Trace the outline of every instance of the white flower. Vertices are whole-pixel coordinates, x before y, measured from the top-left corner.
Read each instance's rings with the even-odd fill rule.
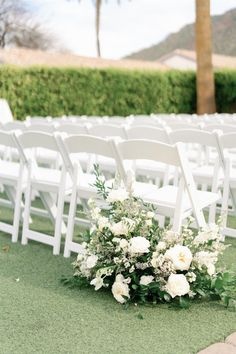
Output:
[[[111,232],[116,236],[125,235],[127,235],[129,231],[128,225],[121,221],[120,222],[112,224],[110,227]]]
[[[193,242],[197,245],[206,243],[210,240],[214,240],[218,238],[219,236],[219,226],[215,224],[210,224],[207,228],[200,232],[198,234],[195,238]]]
[[[153,226],[152,225],[152,220],[150,219],[148,220],[146,220],[146,225],[149,227]]]
[[[176,270],[188,270],[192,261],[192,254],[189,248],[185,246],[177,245],[173,247],[166,251],[165,256],[166,259],[171,260]]]
[[[214,265],[217,261],[217,253],[215,252],[201,251],[197,253],[196,254],[194,258],[194,259],[200,269],[204,266],[208,268],[209,266]]]
[[[98,257],[96,255],[92,255],[88,257],[86,263],[87,268],[90,269],[94,267],[95,267],[95,266],[97,263]]]
[[[118,202],[122,202],[127,199],[129,198],[129,196],[128,192],[124,189],[120,188],[115,190],[115,189],[110,191],[107,197],[107,202],[111,203]]]
[[[166,241],[171,242],[175,241],[178,237],[178,234],[175,232],[171,230],[167,230],[164,234],[163,236]]]
[[[136,224],[135,221],[129,218],[125,218],[127,217],[123,218],[122,220],[128,227],[130,232],[132,232],[134,229]]]
[[[190,283],[194,282],[196,279],[196,274],[193,272],[188,272],[186,275],[187,278]]]
[[[131,238],[130,242],[130,246],[129,250],[131,254],[141,254],[148,253],[149,251],[150,243],[146,238],[141,236],[139,236]]]
[[[214,264],[209,264],[207,267],[207,273],[211,276],[213,276],[214,275],[216,271],[215,266]]]
[[[104,217],[100,217],[98,220],[98,227],[99,231],[100,231],[102,232],[105,227],[109,227],[110,226],[108,218]]]
[[[168,279],[166,286],[166,290],[170,295],[173,298],[177,296],[182,296],[186,294],[190,291],[190,286],[186,278],[183,274],[171,274]]]
[[[112,293],[114,297],[117,301],[121,303],[125,303],[126,301],[125,297],[129,298],[129,288],[128,284],[124,282],[124,278],[122,275],[118,275],[117,274],[116,279],[112,286]]]
[[[127,240],[125,239],[121,239],[120,242],[120,246],[123,250],[127,249],[129,244]]]
[[[156,249],[156,251],[160,251],[165,249],[166,247],[166,243],[162,241],[161,241],[157,244]]]
[[[101,277],[97,277],[93,279],[90,283],[90,284],[95,286],[95,290],[97,291],[98,290],[104,285],[103,280]]]
[[[141,276],[140,281],[140,285],[146,285],[146,286],[152,282],[153,282],[154,277],[150,275],[151,276],[147,276],[143,275],[145,276]]]
[[[150,211],[149,212],[148,211],[146,215],[148,219],[152,219],[155,215],[155,213]]]
[[[95,207],[95,208],[91,210],[91,215],[94,220],[95,220],[99,219],[101,210],[99,207]]]

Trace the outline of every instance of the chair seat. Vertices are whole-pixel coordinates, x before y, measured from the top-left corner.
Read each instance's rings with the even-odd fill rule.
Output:
[[[214,166],[212,165],[203,165],[201,166],[195,167],[192,171],[193,176],[196,182],[201,183],[205,183],[211,186],[212,184],[212,180],[214,173]],[[223,178],[223,174],[222,170],[220,170],[219,180],[221,183]]]
[[[143,183],[139,183],[137,182],[134,186],[134,194],[143,198],[147,202],[157,205],[157,213],[163,215],[171,217],[174,216],[174,212],[176,207],[176,201],[178,188],[174,186],[170,186],[170,185],[159,188],[154,185],[147,184]],[[216,193],[201,191],[196,191],[197,202],[200,208],[202,209],[208,206],[213,203],[217,202],[221,197]],[[192,210],[192,205],[186,192],[183,199],[183,213],[191,215]]]
[[[56,189],[54,190],[57,191],[60,185],[61,181],[61,171],[54,169],[44,168],[38,167],[34,169],[33,170],[31,180],[32,184],[39,190],[46,191],[52,191],[52,189]],[[70,190],[72,187],[72,183],[70,178],[68,174],[67,176],[66,181],[66,190]]]
[[[16,162],[15,162],[0,160],[0,176],[1,180],[4,180],[11,184],[15,185],[18,181],[20,169],[20,164]],[[27,176],[24,176],[24,181],[26,177]]]

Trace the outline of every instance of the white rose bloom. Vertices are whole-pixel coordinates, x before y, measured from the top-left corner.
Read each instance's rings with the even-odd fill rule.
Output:
[[[98,227],[99,231],[100,231],[102,232],[105,227],[109,227],[110,226],[108,218],[104,217],[100,217],[98,220]]]
[[[121,239],[120,242],[120,246],[123,250],[128,248],[129,243],[128,242],[126,239]]]
[[[124,235],[128,235],[129,231],[129,228],[128,227],[124,222],[120,221],[120,222],[112,224],[110,227],[111,232],[116,236]]]
[[[152,219],[155,215],[155,213],[150,211],[149,212],[148,211],[146,215],[148,219]]]
[[[88,269],[90,269],[94,267],[95,267],[95,266],[97,263],[98,257],[96,255],[92,255],[88,257],[86,263]]]
[[[115,189],[110,191],[107,197],[107,202],[111,203],[118,202],[122,202],[127,199],[129,198],[129,196],[128,192],[124,189],[120,188],[115,190]]]
[[[104,285],[103,280],[101,277],[97,277],[93,279],[90,283],[90,284],[95,286],[95,290],[97,291],[98,290]]]
[[[187,294],[190,290],[190,286],[186,278],[183,274],[171,274],[168,279],[166,286],[166,290],[170,295],[173,298],[177,296],[182,296]]]
[[[147,276],[143,275],[145,276],[141,276],[140,281],[140,285],[146,285],[146,286],[152,282],[153,282],[154,277],[152,276]]]
[[[188,270],[192,261],[192,254],[189,248],[185,246],[177,245],[173,247],[166,251],[165,256],[166,259],[171,260],[175,269],[175,270],[179,270],[183,271],[184,270]]]
[[[141,236],[137,236],[130,239],[130,243],[129,252],[132,254],[141,254],[148,253],[149,251],[150,243],[146,238]]]
[[[209,264],[207,267],[207,273],[211,276],[213,276],[215,274],[216,270],[215,269],[215,265],[213,264]]]
[[[125,280],[124,278],[121,274],[116,276],[116,279],[112,286],[112,293],[114,297],[117,301],[121,303],[125,303],[126,301],[126,299],[124,297],[124,296],[128,298],[130,297],[129,294],[129,288],[128,284],[124,282]]]

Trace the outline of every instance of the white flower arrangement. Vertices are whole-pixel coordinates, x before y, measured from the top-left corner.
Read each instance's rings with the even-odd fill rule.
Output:
[[[195,233],[190,228],[188,223],[179,234],[167,229],[160,229],[155,218],[157,212],[153,206],[145,203],[121,187],[107,192],[100,180],[97,185],[100,194],[104,196],[106,207],[102,210],[96,206],[96,202],[90,201],[92,227],[90,231],[89,239],[85,245],[84,255],[79,255],[74,263],[75,273],[73,277],[93,286],[96,291],[102,288],[110,289],[115,299],[120,303],[132,302],[139,303],[155,303],[164,302],[173,303],[182,307],[188,307],[190,299],[205,297],[223,299],[226,306],[234,298],[226,292],[229,286],[235,285],[235,277],[231,277],[229,272],[223,271],[217,267],[218,259],[226,247],[223,243],[220,230],[220,225],[212,225],[206,229]]]

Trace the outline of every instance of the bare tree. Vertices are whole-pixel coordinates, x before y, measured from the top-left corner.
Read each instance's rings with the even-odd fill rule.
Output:
[[[57,40],[53,34],[43,28],[43,25],[34,19],[25,4],[22,0],[0,0],[0,47],[13,46],[24,47],[32,49],[43,49],[41,50],[54,49],[59,48],[59,44]]]

